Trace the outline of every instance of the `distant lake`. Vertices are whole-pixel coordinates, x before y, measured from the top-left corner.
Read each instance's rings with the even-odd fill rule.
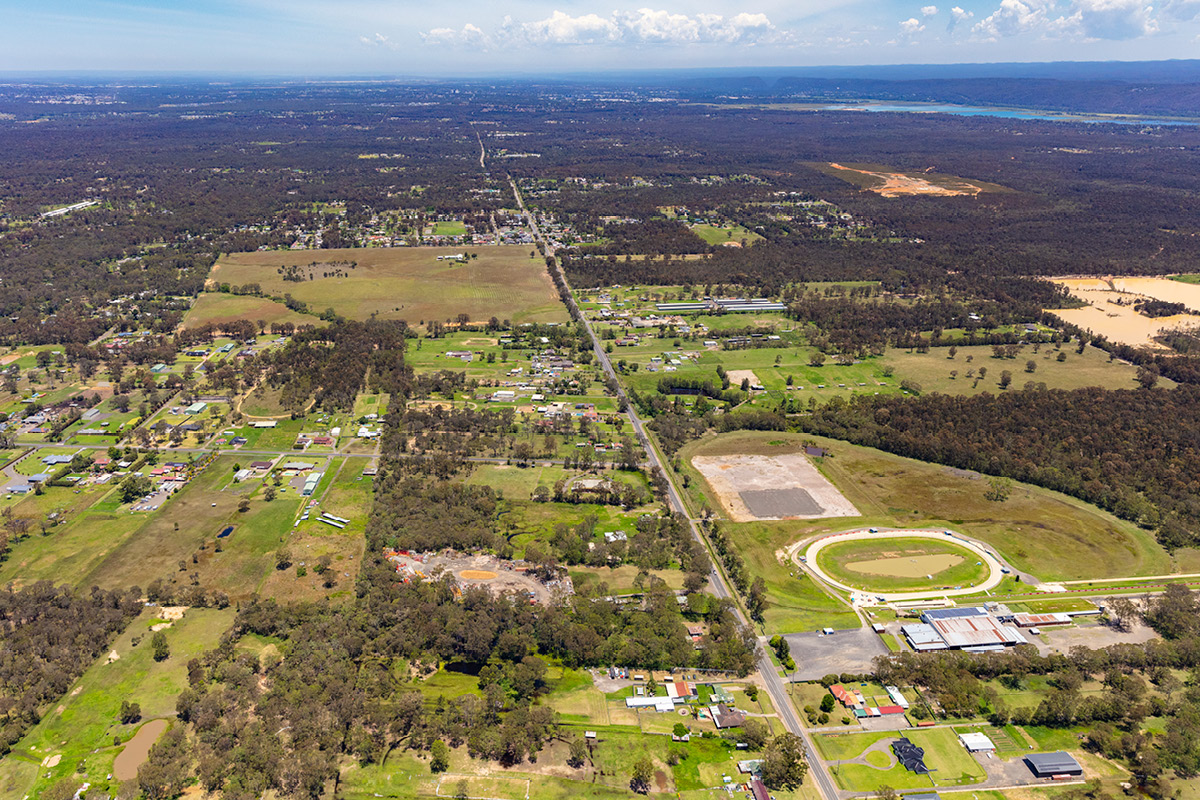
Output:
[[[1056,112],[1040,112],[1036,111],[977,107],[948,104],[846,104],[826,106],[821,110],[842,111],[896,112],[919,113],[937,113],[964,116],[988,116],[1015,119],[1136,125],[1191,126],[1200,125],[1200,122],[1173,120],[1124,116],[1117,118]]]

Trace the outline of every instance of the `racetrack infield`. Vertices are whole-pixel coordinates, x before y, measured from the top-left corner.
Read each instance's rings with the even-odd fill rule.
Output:
[[[965,548],[947,541],[921,538],[888,538],[878,540],[860,539],[835,542],[824,547],[817,556],[817,564],[830,577],[846,585],[873,592],[895,592],[933,590],[945,587],[966,587],[981,583],[989,576],[987,564],[978,564],[979,556]]]

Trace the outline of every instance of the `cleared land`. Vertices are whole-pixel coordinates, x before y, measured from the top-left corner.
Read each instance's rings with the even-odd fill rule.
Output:
[[[857,516],[858,511],[809,461],[803,454],[793,453],[776,456],[736,455],[718,457],[696,456],[691,462],[701,473],[733,520],[739,522],[795,518],[804,519]]]
[[[811,165],[820,171],[886,197],[916,196],[974,196],[984,192],[1010,192],[1008,188],[995,184],[935,173],[932,166],[927,171],[914,173],[901,172],[885,166],[872,164],[841,164],[832,162],[827,165],[821,164]]]
[[[386,248],[289,251],[264,251],[226,255],[213,267],[209,281],[240,285],[257,282],[270,295],[290,294],[317,312],[330,308],[344,317],[363,320],[374,314],[383,319],[403,319],[416,326],[423,321],[451,319],[464,312],[473,321],[485,321],[494,316],[517,323],[563,321],[568,318],[541,259],[530,257],[530,249],[519,247],[462,247],[448,248]],[[436,258],[466,252],[479,255],[463,263]],[[280,268],[295,268],[305,280],[284,281]],[[335,273],[344,277],[323,277]]]
[[[292,323],[296,325],[325,325],[324,321],[315,316],[294,312],[281,303],[267,298],[211,292],[204,292],[199,295],[182,322],[182,328],[196,328],[208,324],[220,325],[238,320],[247,320],[257,323],[261,321],[269,325],[276,323]]]
[[[950,528],[991,545],[1014,566],[1045,580],[1060,580],[1164,574],[1177,570],[1171,558],[1146,531],[1075,499],[1035,487],[1017,484],[1006,502],[995,503],[983,497],[988,485],[983,476],[904,458],[826,438],[769,432],[742,432],[707,437],[680,450],[683,469],[692,479],[688,493],[694,507],[721,507],[691,460],[696,456],[767,455],[773,457],[799,452],[807,441],[828,449],[833,456],[817,460],[817,466],[859,510],[861,518],[818,521],[791,520],[725,524],[731,540],[745,559],[751,575],[762,575],[768,586],[767,628],[773,632],[794,632],[823,627],[858,627],[861,623],[842,601],[830,597],[786,560],[785,548],[801,539],[854,527]]]
[[[98,658],[54,709],[48,712],[0,763],[0,798],[7,800],[41,796],[55,782],[78,772],[79,783],[91,782],[93,792],[116,793],[120,783],[107,777],[114,773],[114,762],[124,748],[132,744],[137,726],[155,720],[174,721],[176,696],[187,686],[187,662],[214,648],[235,617],[234,607],[221,610],[192,608],[165,630],[171,656],[162,662],[154,661],[149,630],[162,621],[156,609],[148,609],[119,636],[111,648],[117,659]],[[144,723],[124,725],[119,722],[119,710],[122,699],[140,704]],[[54,767],[37,769],[38,764],[59,755]],[[124,743],[114,747],[114,736]]]
[[[1134,306],[1139,300],[1154,299],[1185,304],[1190,309],[1200,311],[1200,285],[1165,278],[1139,277],[1135,278],[1058,278],[1055,282],[1065,287],[1072,295],[1088,304],[1079,308],[1050,310],[1057,316],[1070,323],[1102,335],[1110,340],[1131,345],[1160,346],[1153,340],[1161,331],[1200,326],[1200,316],[1192,314],[1179,314],[1161,317],[1149,317],[1137,311]]]

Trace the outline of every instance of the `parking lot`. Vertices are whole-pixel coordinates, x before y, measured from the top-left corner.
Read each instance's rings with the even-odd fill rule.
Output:
[[[797,666],[793,679],[803,681],[816,680],[828,674],[872,672],[872,658],[889,652],[880,637],[867,627],[855,630],[839,631],[831,635],[823,635],[817,632],[789,634],[785,637]]]

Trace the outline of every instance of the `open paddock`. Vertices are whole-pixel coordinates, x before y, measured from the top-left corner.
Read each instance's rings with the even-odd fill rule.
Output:
[[[268,325],[290,323],[297,325],[325,325],[324,321],[315,316],[295,312],[278,302],[268,298],[212,292],[203,292],[196,299],[192,307],[185,316],[182,325],[184,329],[201,327],[207,324],[218,326],[238,320],[247,320],[257,324],[260,320]]]
[[[465,246],[450,248],[383,248],[288,251],[261,251],[225,255],[212,269],[209,282],[237,284],[258,283],[266,293],[277,295],[290,294],[316,312],[330,308],[344,317],[364,320],[374,315],[383,319],[403,319],[413,325],[432,320],[444,321],[465,313],[471,321],[486,321],[493,316],[518,322],[565,322],[568,317],[540,257],[530,258],[531,247]],[[437,257],[471,252],[479,257],[462,262]],[[284,281],[280,268],[297,270],[304,280]]]

